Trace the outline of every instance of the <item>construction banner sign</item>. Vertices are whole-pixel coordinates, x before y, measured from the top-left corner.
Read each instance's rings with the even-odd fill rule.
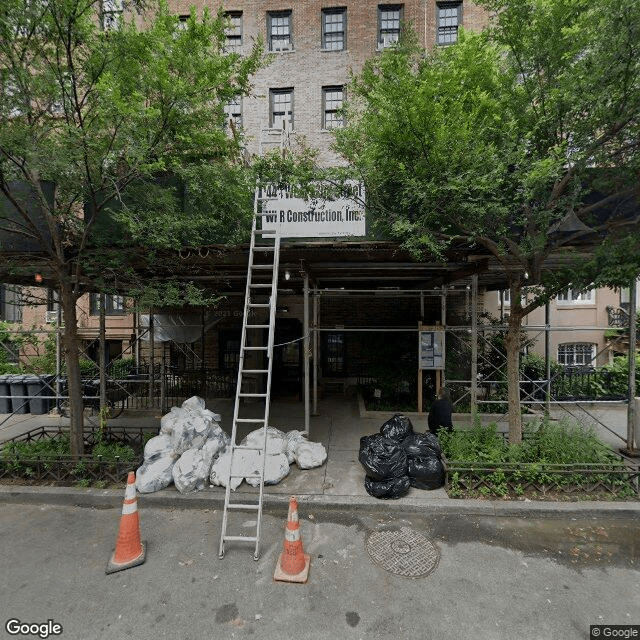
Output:
[[[266,214],[262,219],[262,228],[266,230],[279,230],[281,237],[317,238],[324,237],[364,236],[366,232],[364,201],[364,184],[352,181],[345,184],[341,195],[330,199],[318,198],[308,200],[295,196],[295,190],[290,188],[279,189],[267,185],[262,188],[261,195],[263,202],[262,213]]]

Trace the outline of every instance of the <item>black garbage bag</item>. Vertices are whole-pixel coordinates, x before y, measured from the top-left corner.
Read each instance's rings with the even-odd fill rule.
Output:
[[[407,471],[407,456],[399,442],[379,435],[361,437],[361,447],[359,453],[359,461],[363,466],[367,475],[373,480],[380,481],[405,475]]]
[[[410,481],[410,485],[415,488],[424,489],[436,489],[444,486],[444,468],[440,459],[435,457],[421,458],[410,457],[408,463],[408,474]]]
[[[441,450],[437,436],[430,432],[420,433],[411,432],[402,442],[402,446],[408,457],[423,458],[428,458],[433,457],[440,458],[441,454]]]
[[[401,497],[407,493],[410,487],[410,479],[406,474],[398,477],[377,481],[369,477],[365,477],[365,488],[368,494],[379,499],[396,499]]]
[[[402,442],[409,434],[413,432],[413,427],[409,418],[402,414],[396,414],[383,424],[380,429],[380,433],[386,437]]]

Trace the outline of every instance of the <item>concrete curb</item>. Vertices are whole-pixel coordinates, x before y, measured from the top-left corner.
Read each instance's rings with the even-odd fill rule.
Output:
[[[296,494],[302,512],[312,509],[316,512],[344,511],[373,512],[382,510],[386,512],[455,515],[465,516],[470,515],[504,517],[538,518],[547,517],[640,518],[640,502],[615,502],[593,501],[569,502],[465,500],[435,500],[427,502],[406,497],[399,501],[379,500],[371,497],[307,494]],[[92,508],[121,508],[124,491],[109,489],[90,489],[67,487],[24,486],[0,486],[0,503],[65,505]],[[150,494],[138,494],[139,508],[178,509],[222,509],[224,502],[224,493],[220,490],[212,489],[190,494],[181,494],[174,489],[167,489]],[[287,511],[290,496],[283,493],[264,493],[264,511]]]

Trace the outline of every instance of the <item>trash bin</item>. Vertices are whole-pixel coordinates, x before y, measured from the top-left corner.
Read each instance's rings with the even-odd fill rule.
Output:
[[[24,381],[27,376],[22,374],[18,375],[8,375],[11,394],[12,412],[19,414],[25,414],[29,412],[29,400],[27,396],[27,389]]]
[[[11,414],[11,409],[10,387],[8,379],[9,375],[8,374],[0,375],[0,414]]]
[[[26,375],[24,380],[27,390],[27,395],[29,395],[29,408],[31,414],[44,414],[48,413],[52,406],[52,399],[48,397],[54,394],[47,384],[53,380],[53,376],[49,375],[35,376],[37,375]]]

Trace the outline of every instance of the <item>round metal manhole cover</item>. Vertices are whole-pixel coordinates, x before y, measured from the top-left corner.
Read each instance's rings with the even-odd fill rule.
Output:
[[[372,561],[388,571],[407,578],[420,578],[425,577],[435,569],[438,563],[440,556],[438,549],[434,544],[422,535],[406,527],[399,530],[387,530],[375,531],[369,534],[365,543],[366,549]]]

